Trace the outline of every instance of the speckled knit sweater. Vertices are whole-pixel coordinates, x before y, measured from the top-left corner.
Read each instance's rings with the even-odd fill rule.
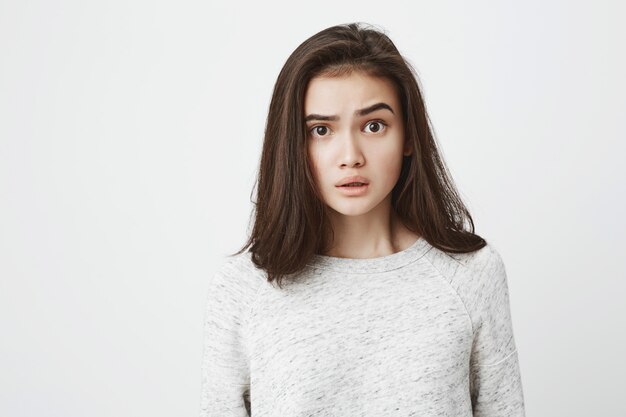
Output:
[[[420,237],[408,249],[386,256],[362,259],[315,256],[295,282],[280,288],[267,282],[264,271],[255,267],[248,252],[227,258],[210,279],[205,310],[200,411],[201,417],[305,417],[467,416],[498,417],[525,415],[521,376],[512,325],[506,271],[501,257],[491,244],[470,254],[448,254],[434,247]]]

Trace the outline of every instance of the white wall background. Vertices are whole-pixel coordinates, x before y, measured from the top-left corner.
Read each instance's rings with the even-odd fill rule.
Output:
[[[196,416],[199,406],[202,315],[206,280],[227,253],[235,252],[245,240],[266,114],[273,84],[283,63],[297,45],[321,29],[339,23],[365,21],[382,27],[417,69],[438,140],[459,189],[473,215],[478,233],[497,246],[506,264],[528,416],[625,416],[626,330],[625,282],[626,188],[624,113],[626,109],[624,2],[616,1],[387,1],[220,4],[198,1],[2,1],[0,12],[0,416]]]

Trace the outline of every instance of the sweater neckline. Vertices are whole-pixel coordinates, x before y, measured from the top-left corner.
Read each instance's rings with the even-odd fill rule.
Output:
[[[365,274],[389,271],[403,267],[421,258],[428,250],[430,246],[421,235],[417,240],[404,250],[391,254],[379,257],[371,258],[345,258],[314,254],[308,265],[314,268],[361,274]]]

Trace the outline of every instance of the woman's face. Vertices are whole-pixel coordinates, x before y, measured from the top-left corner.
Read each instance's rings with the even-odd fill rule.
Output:
[[[391,192],[399,177],[404,155],[410,154],[410,147],[405,142],[400,103],[392,82],[384,78],[373,77],[360,72],[353,72],[349,75],[338,77],[315,77],[308,83],[304,103],[305,118],[307,129],[307,143],[309,162],[326,205],[340,214],[353,216],[367,213],[381,204],[391,204]],[[345,178],[351,176],[362,176],[370,183],[362,189],[337,187]]]

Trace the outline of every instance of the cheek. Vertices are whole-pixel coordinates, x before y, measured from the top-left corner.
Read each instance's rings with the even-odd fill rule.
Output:
[[[396,146],[385,149],[380,149],[376,152],[371,154],[370,161],[373,166],[379,167],[378,169],[382,177],[388,185],[394,185],[401,171],[403,159],[402,154],[402,148]]]
[[[321,168],[320,166],[319,155],[316,154],[314,149],[309,148],[307,151],[308,153],[307,159],[309,168],[316,182],[318,182],[320,177],[320,172]]]
[[[328,159],[328,157],[323,150],[318,147],[310,145],[307,150],[308,156],[309,165],[314,173],[319,174],[324,171],[325,159]]]
[[[394,145],[389,147],[379,148],[369,154],[369,160],[375,160],[378,165],[383,165],[389,167],[395,166],[402,163],[402,148]]]

